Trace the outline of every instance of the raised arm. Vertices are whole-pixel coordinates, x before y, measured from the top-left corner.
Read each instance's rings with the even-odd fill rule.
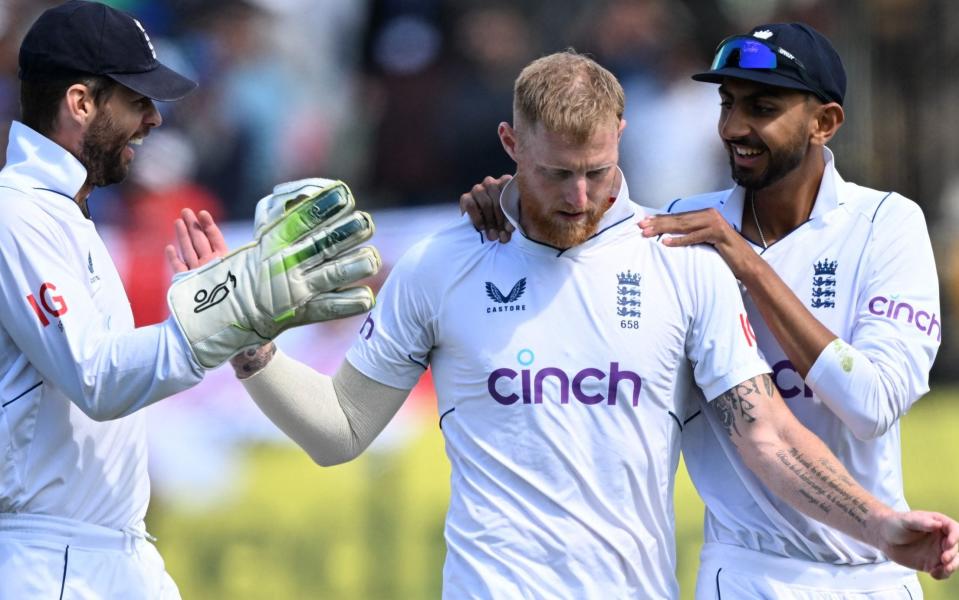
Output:
[[[944,514],[921,511],[898,513],[882,503],[859,485],[827,447],[798,421],[785,405],[768,375],[761,375],[745,381],[722,394],[709,405],[715,417],[725,430],[744,462],[769,489],[796,509],[813,518],[881,550],[891,559],[908,567],[928,572],[935,578],[947,578],[959,567],[957,544],[959,540],[959,524]]]
[[[670,246],[685,246],[703,243],[713,245],[735,276],[748,290],[766,323],[799,374],[804,378],[817,358],[831,341],[838,337],[816,319],[766,261],[753,250],[739,233],[735,231],[716,209],[711,208],[681,213],[647,217],[641,224],[643,235],[649,237],[667,234],[682,234],[662,239],[664,244]]]
[[[714,209],[650,217],[642,223],[644,236],[674,233],[682,236],[664,239],[664,244],[682,246],[700,243],[712,244],[747,290],[772,334],[804,380],[859,439],[872,439],[885,433],[928,389],[928,374],[938,349],[941,332],[937,276],[932,250],[922,213],[915,205],[901,198],[887,200],[878,211],[869,247],[867,285],[860,291],[857,324],[847,341],[823,325],[777,274]],[[906,310],[896,308],[904,303]]]
[[[461,195],[459,205],[461,212],[468,215],[474,227],[490,241],[508,242],[514,229],[511,223],[506,219],[499,202],[501,192],[504,186],[512,179],[512,175],[502,175],[498,180],[489,176],[485,177],[483,181],[473,186],[470,191]]]

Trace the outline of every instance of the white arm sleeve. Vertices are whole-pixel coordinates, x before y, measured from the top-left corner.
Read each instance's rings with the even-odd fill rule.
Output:
[[[384,385],[362,374],[347,361],[343,362],[335,376],[331,378],[277,351],[270,363],[255,375],[241,381],[247,391],[265,415],[287,435],[310,455],[315,462],[323,466],[330,466],[350,461],[363,452],[394,416],[410,393],[409,389],[399,389]]]
[[[937,273],[930,240],[921,210],[913,203],[894,196],[879,208],[869,249],[869,274],[866,287],[860,293],[855,325],[850,340],[835,340],[824,349],[807,374],[806,382],[859,439],[868,440],[884,434],[929,388],[928,377],[941,340]]]

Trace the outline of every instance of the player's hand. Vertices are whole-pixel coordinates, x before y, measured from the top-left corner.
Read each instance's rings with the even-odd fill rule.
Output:
[[[212,217],[207,211],[202,210],[196,215],[190,208],[184,208],[181,212],[181,216],[174,222],[176,245],[170,244],[165,247],[165,254],[169,265],[174,273],[180,273],[206,264],[215,258],[224,257],[228,252],[228,247],[220,230]]]
[[[879,540],[875,545],[894,561],[908,567],[929,573],[935,579],[945,579],[952,575],[959,567],[959,524],[948,516],[938,513],[922,511],[913,511],[905,513],[891,513],[887,518],[882,518],[875,530]]]
[[[512,179],[512,175],[504,175],[497,179],[487,176],[481,183],[474,185],[470,192],[461,195],[459,203],[460,211],[468,215],[473,225],[479,232],[484,233],[489,241],[498,240],[503,243],[508,242],[514,229],[513,225],[506,219],[499,202],[501,193],[506,184]]]
[[[645,218],[639,225],[645,238],[664,235],[663,244],[669,246],[687,246],[704,243],[713,245],[737,277],[741,279],[746,270],[758,256],[739,233],[735,231],[716,209],[710,208],[702,210],[672,214],[653,215]]]
[[[331,182],[325,187],[309,191],[283,203],[275,218],[266,220],[255,241],[201,267],[178,276],[170,288],[169,303],[173,314],[200,365],[212,369],[240,351],[260,346],[290,327],[345,317],[369,311],[374,302],[372,291],[367,286],[349,287],[354,283],[376,273],[380,265],[379,255],[373,247],[355,247],[371,237],[374,230],[371,216],[355,210],[352,194],[343,182]]]

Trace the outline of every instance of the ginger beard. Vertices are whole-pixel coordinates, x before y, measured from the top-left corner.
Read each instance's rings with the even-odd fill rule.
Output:
[[[524,180],[521,172],[515,176],[519,192],[522,220],[526,225],[527,231],[534,234],[537,241],[559,248],[566,249],[583,243],[596,233],[599,222],[610,204],[588,205],[584,208],[584,216],[579,220],[568,220],[556,214],[556,204],[542,201]],[[524,198],[532,201],[523,202]]]

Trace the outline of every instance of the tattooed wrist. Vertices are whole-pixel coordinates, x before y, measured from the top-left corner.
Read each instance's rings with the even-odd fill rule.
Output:
[[[234,369],[237,378],[242,380],[250,377],[260,371],[267,366],[275,354],[277,349],[273,341],[257,348],[249,349],[236,355],[229,360]]]

